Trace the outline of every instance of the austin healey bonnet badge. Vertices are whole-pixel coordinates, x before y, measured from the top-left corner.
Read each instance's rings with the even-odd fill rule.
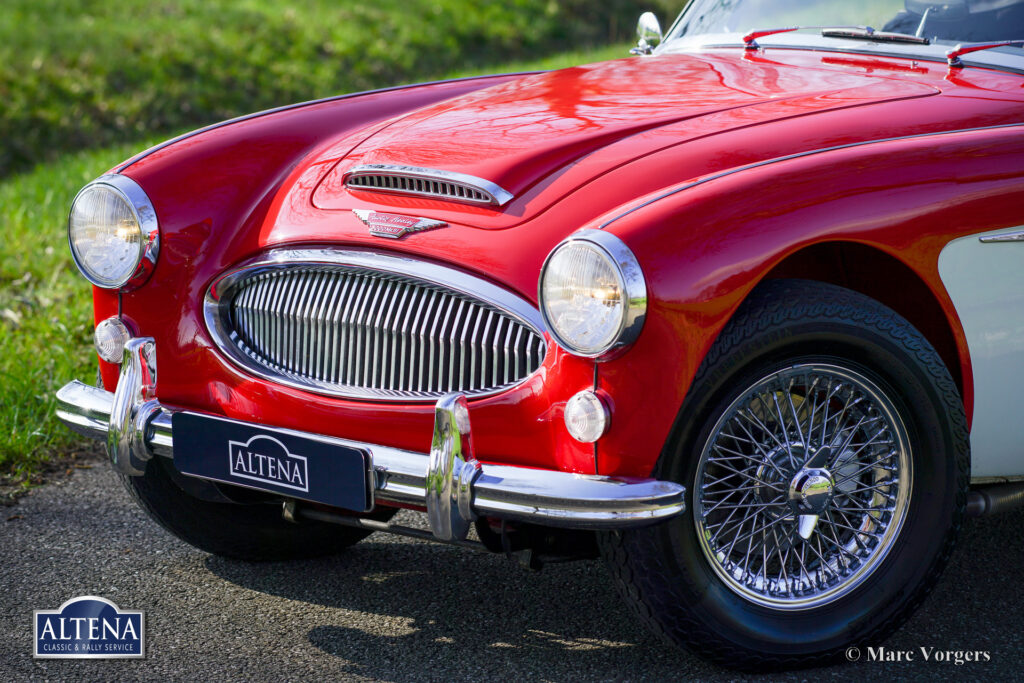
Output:
[[[416,217],[385,213],[362,209],[353,209],[353,213],[369,227],[370,234],[379,237],[393,239],[398,239],[409,233],[447,227],[447,222]]]

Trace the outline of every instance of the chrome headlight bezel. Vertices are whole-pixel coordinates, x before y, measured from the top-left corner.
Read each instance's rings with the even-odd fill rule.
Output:
[[[538,283],[538,303],[548,331],[559,346],[576,356],[603,361],[615,358],[636,341],[643,327],[647,306],[647,294],[646,283],[641,267],[629,247],[617,236],[602,230],[586,229],[573,234],[558,245],[549,253],[542,267]],[[608,343],[597,349],[583,349],[561,334],[549,314],[544,293],[544,284],[551,262],[559,251],[577,242],[585,242],[606,258],[609,266],[614,269],[621,284],[622,300],[622,310],[617,331]]]
[[[85,185],[76,195],[71,205],[67,223],[68,242],[72,257],[83,277],[96,286],[105,289],[119,289],[128,290],[136,288],[146,281],[155,267],[160,247],[159,222],[151,201],[139,184],[126,176],[108,173]],[[116,279],[106,279],[99,276],[86,265],[80,257],[72,233],[72,220],[76,206],[82,197],[97,186],[101,186],[119,195],[134,216],[140,231],[139,247],[135,267],[126,275]]]

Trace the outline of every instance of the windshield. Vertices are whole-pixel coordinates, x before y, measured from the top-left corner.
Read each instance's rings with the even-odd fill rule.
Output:
[[[672,43],[734,44],[742,42],[742,36],[749,31],[796,26],[819,27],[794,33],[774,35],[757,40],[762,45],[828,47],[829,42],[841,41],[844,49],[859,49],[852,41],[831,37],[822,37],[820,27],[870,26],[877,31],[912,35],[927,39],[933,45],[895,46],[889,44],[884,46],[887,52],[914,51],[932,57],[939,56],[957,43],[1024,39],[1024,0],[691,0],[666,37],[666,47],[672,50]],[[1024,49],[1011,47],[990,51],[1015,56],[1024,55]],[[983,61],[988,53],[977,52],[970,57]],[[877,46],[865,46],[860,49],[879,51]]]

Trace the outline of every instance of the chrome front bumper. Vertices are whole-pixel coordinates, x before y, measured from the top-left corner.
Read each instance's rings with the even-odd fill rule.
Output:
[[[685,510],[685,488],[675,483],[650,479],[629,479],[479,463],[474,456],[467,400],[461,393],[444,396],[436,405],[434,434],[429,454],[334,438],[332,442],[369,451],[372,463],[374,500],[425,506],[433,533],[441,540],[463,539],[477,516],[522,520],[547,526],[587,529],[613,529],[640,526],[678,515]],[[73,381],[58,391],[56,414],[72,431],[106,442],[108,455],[117,471],[130,476],[141,476],[153,455],[173,458],[172,411],[160,405],[155,397],[156,376],[155,345],[151,338],[137,338],[127,343],[115,393]]]

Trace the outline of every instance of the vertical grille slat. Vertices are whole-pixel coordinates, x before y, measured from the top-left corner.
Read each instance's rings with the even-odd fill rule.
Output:
[[[364,285],[362,298],[352,326],[355,340],[354,346],[354,362],[350,370],[350,378],[348,383],[358,386],[365,386],[365,377],[363,371],[365,363],[363,359],[368,347],[368,323],[366,322],[373,311],[370,302],[373,298],[379,297],[379,291],[372,284],[368,278]]]
[[[437,387],[435,384],[435,374],[440,381],[440,370],[436,361],[437,357],[437,335],[436,330],[439,318],[435,313],[433,316],[433,324],[429,333],[426,338],[426,342],[427,348],[425,356],[427,360],[423,363],[427,366],[427,374],[426,391],[437,391]],[[445,301],[443,295],[439,300],[438,311]]]
[[[428,290],[424,290],[424,295],[419,307],[412,322],[409,332],[410,345],[407,354],[409,361],[407,370],[408,374],[408,379],[403,388],[407,391],[414,391],[416,376],[417,360],[419,351],[422,346],[423,339],[420,331],[423,318],[431,297],[436,296],[436,292]]]
[[[306,310],[312,299],[315,286],[316,273],[307,273],[304,277],[297,295],[294,309],[293,330],[293,348],[292,352],[294,360],[292,364],[294,373],[301,375],[306,375],[306,366],[309,356],[306,348],[309,341]],[[302,292],[308,292],[309,296],[302,296]]]
[[[253,333],[261,339],[266,340],[270,338],[270,333],[272,320],[269,311],[269,292],[273,282],[273,278],[269,276],[265,276],[258,279],[253,287],[254,291],[253,303],[257,311],[257,323]]]
[[[513,351],[515,362],[515,375],[520,377],[521,367],[521,360],[520,345],[524,331],[521,327],[517,332],[516,338],[513,347]]]
[[[302,293],[308,291],[311,277],[311,273],[304,273],[293,292],[292,303],[290,309],[290,334],[288,351],[289,369],[294,373],[302,375],[302,364],[304,360],[303,347],[306,339],[302,317],[302,310],[305,298]]]
[[[396,389],[400,391],[408,391],[407,382],[409,363],[409,356],[412,351],[412,328],[415,314],[420,307],[419,303],[427,290],[420,288],[413,288],[402,324],[401,341],[399,351],[399,376]]]
[[[438,381],[436,389],[437,393],[446,393],[452,390],[454,371],[454,340],[448,335],[449,323],[455,309],[456,298],[452,296],[448,296],[442,311],[435,318],[435,326],[440,325],[436,334],[438,341]]]
[[[510,322],[508,326],[504,342],[504,373],[503,384],[509,384],[511,373],[511,362],[510,347],[513,333],[516,331],[516,326]]]
[[[330,339],[330,351],[327,358],[328,366],[326,381],[335,384],[339,382],[338,375],[340,368],[339,358],[344,351],[342,343],[342,328],[344,324],[343,315],[347,300],[351,290],[352,279],[345,274],[339,274],[340,284],[339,292],[331,303],[329,319]]]
[[[426,355],[429,341],[433,331],[430,327],[432,320],[436,327],[436,313],[439,303],[443,301],[444,295],[439,292],[434,292],[429,302],[419,329],[419,349],[415,392],[424,392],[424,380],[425,370],[430,361],[430,357]]]
[[[317,354],[317,332],[315,328],[315,320],[314,311],[321,299],[325,273],[320,272],[313,275],[310,283],[311,295],[303,302],[302,311],[302,318],[303,322],[302,329],[303,343],[301,347],[300,356],[302,363],[302,375],[313,377],[314,370]]]
[[[391,282],[388,286],[388,292],[385,297],[385,301],[380,310],[381,314],[375,324],[375,328],[379,330],[379,339],[375,347],[375,353],[379,348],[379,353],[374,362],[373,374],[375,381],[370,385],[374,388],[385,389],[389,387],[386,379],[388,372],[392,365],[392,359],[389,353],[390,345],[393,333],[390,326],[394,308],[401,292],[402,286],[400,282]]]
[[[491,361],[488,366],[491,370],[492,374],[490,386],[495,386],[499,385],[500,362],[499,351],[499,344],[502,321],[501,316],[492,322],[490,338],[491,340],[490,348],[491,352]]]
[[[343,340],[346,361],[341,367],[338,382],[340,384],[353,385],[356,366],[355,362],[359,336],[356,323],[359,307],[368,290],[368,279],[358,277],[351,300],[347,304],[344,317]],[[344,379],[340,378],[343,373]]]
[[[281,290],[279,294],[281,298],[281,313],[278,317],[279,335],[277,340],[276,353],[277,365],[289,370],[288,362],[290,358],[291,324],[291,307],[294,300],[294,293],[299,285],[297,279],[289,279],[281,278]]]
[[[453,365],[458,371],[457,381],[453,374],[449,383],[449,391],[465,391],[465,359],[466,355],[465,330],[472,311],[467,311],[465,316],[462,315],[465,310],[465,301],[460,299],[452,329],[452,335],[453,351],[458,348],[458,355],[457,364],[453,357]]]
[[[272,295],[273,291],[278,279],[272,275],[268,275],[262,282],[256,285],[262,289],[256,299],[256,305],[260,309],[262,321],[260,326],[257,331],[266,348],[273,349],[274,328],[275,316],[270,312],[274,310]]]
[[[314,361],[316,370],[312,378],[323,382],[326,378],[326,369],[328,356],[327,349],[330,342],[327,313],[334,295],[338,282],[337,274],[325,274],[325,287],[316,310],[316,321],[318,342],[316,346]]]
[[[486,327],[484,310],[478,311],[476,320],[470,337],[471,359],[469,370],[469,390],[472,391],[478,387],[478,372],[484,361],[484,345],[481,335],[486,332]],[[479,365],[478,362],[478,353],[479,355]],[[483,324],[483,330],[480,329]]]
[[[302,264],[255,273],[232,290],[226,303],[231,342],[238,347],[247,366],[270,371],[270,377],[325,393],[394,399],[436,397],[455,390],[478,395],[512,386],[541,367],[546,350],[545,338],[529,325],[492,305],[442,286],[396,273],[381,272],[340,265]]]
[[[307,276],[305,272],[300,274],[290,282],[285,296],[284,313],[281,317],[283,329],[282,340],[280,352],[280,364],[288,370],[294,372],[294,364],[297,358],[294,352],[294,345],[296,337],[295,324],[295,312],[299,299],[299,295]]]
[[[387,344],[385,350],[385,355],[387,359],[386,376],[382,376],[382,388],[395,389],[395,377],[397,370],[397,346],[399,333],[397,324],[405,304],[406,284],[400,283],[385,321]]]

